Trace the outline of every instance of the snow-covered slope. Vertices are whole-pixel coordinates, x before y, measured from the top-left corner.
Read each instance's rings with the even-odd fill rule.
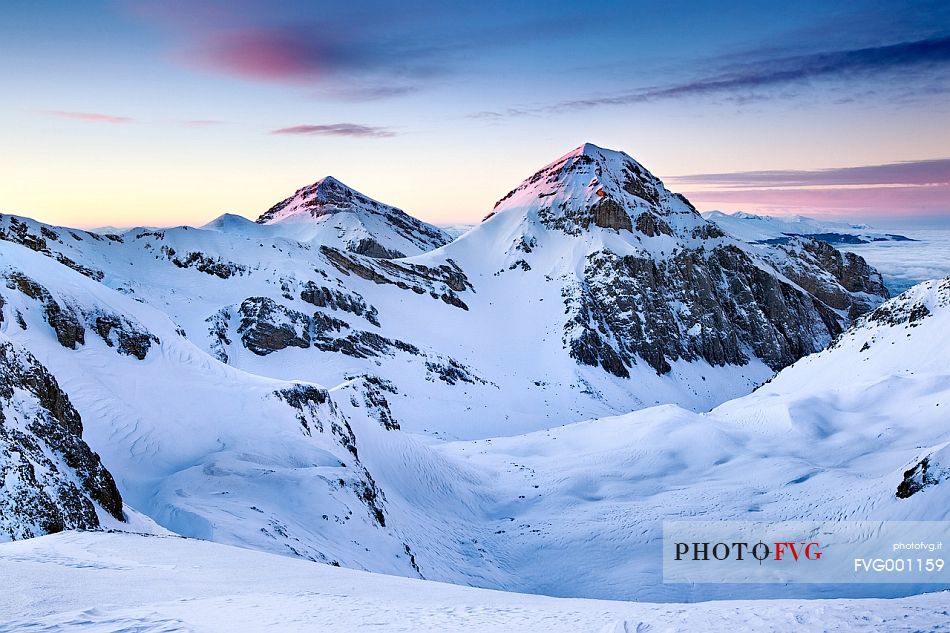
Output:
[[[758,215],[740,211],[729,214],[718,211],[711,211],[702,214],[706,219],[713,222],[729,234],[748,242],[782,243],[792,236],[813,237],[832,244],[859,244],[884,241],[913,241],[905,236],[877,231],[865,224],[854,224],[824,220],[798,215],[785,217]]]
[[[827,350],[799,361],[752,394],[727,403],[704,415],[667,405],[518,436],[426,445],[400,433],[381,438],[381,432],[359,431],[367,465],[385,491],[392,513],[425,524],[425,530],[408,535],[423,577],[549,595],[672,600],[726,598],[740,590],[728,585],[668,585],[661,582],[659,547],[663,519],[774,520],[950,520],[950,476],[946,447],[950,444],[950,425],[944,411],[950,404],[950,346],[941,334],[950,324],[950,279],[924,285],[880,307]],[[741,587],[742,596],[898,596],[923,589],[912,585],[755,585]]]
[[[446,631],[543,633],[685,631],[875,631],[946,631],[948,593],[938,593],[894,600],[738,601],[692,604],[658,604],[552,598],[481,590],[341,569],[208,543],[174,538],[147,538],[135,535],[78,533],[0,545],[0,574],[17,581],[0,595],[1,631],[152,631],[255,632],[273,629],[288,632],[334,631],[340,633],[379,629],[396,632],[442,632]]]
[[[376,201],[348,187],[332,177],[328,176],[311,185],[302,188],[261,215],[257,220],[258,224],[272,226],[274,234],[302,241],[332,246],[373,257],[390,258],[414,255],[434,249],[451,241],[452,237],[439,228],[421,221],[396,208]],[[233,222],[220,218],[208,226],[222,231],[233,226]]]
[[[271,396],[288,385],[231,370],[193,347],[158,313],[22,247],[3,244],[9,262],[43,286],[68,318],[49,321],[49,308],[15,288],[4,292],[6,333],[41,354],[82,412],[90,445],[101,453],[127,501],[171,528],[195,536],[372,569],[467,584],[560,595],[666,599],[725,597],[733,590],[714,586],[691,588],[660,583],[656,541],[663,518],[946,519],[948,503],[940,498],[948,431],[938,405],[947,406],[946,348],[932,345],[947,323],[949,282],[919,289],[885,305],[826,352],[799,362],[758,391],[702,416],[670,405],[515,437],[438,444],[384,425],[388,386],[364,377],[336,387],[322,405],[299,411]],[[772,587],[746,588],[746,595],[894,595],[914,587]],[[364,494],[372,480],[387,524],[380,526]],[[101,334],[98,319],[120,311],[127,320]],[[863,373],[850,369],[875,348],[883,356]],[[348,448],[343,420],[334,416],[336,406],[345,411],[359,461]],[[929,354],[894,357],[899,345]],[[28,329],[16,325],[20,313]],[[79,343],[77,323],[86,333]]]
[[[51,371],[65,396],[51,408],[75,427],[79,418],[64,405],[70,401],[82,419],[82,435],[112,473],[125,502],[176,533],[358,567],[371,560],[375,569],[410,575],[414,573],[405,545],[386,529],[385,499],[360,461],[352,428],[321,386],[255,376],[222,364],[189,342],[166,315],[21,246],[0,241],[0,294],[3,300],[2,336],[29,350]],[[84,458],[91,472],[98,462],[94,456]]]

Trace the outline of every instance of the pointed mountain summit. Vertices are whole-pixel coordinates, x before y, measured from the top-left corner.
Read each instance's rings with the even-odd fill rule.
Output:
[[[540,169],[501,199],[486,220],[444,250],[468,272],[480,269],[500,284],[523,284],[524,288],[511,294],[536,294],[541,284],[554,284],[564,304],[563,323],[548,326],[561,329],[563,342],[573,359],[626,379],[645,366],[663,376],[698,361],[717,368],[762,363],[770,370],[779,370],[805,355],[822,349],[855,318],[888,298],[877,272],[856,255],[852,261],[822,241],[804,239],[779,246],[747,244],[729,235],[702,216],[683,195],[669,191],[660,180],[629,155],[586,143]]]
[[[541,225],[575,235],[592,227],[642,233],[650,237],[658,233],[689,237],[694,229],[706,224],[693,206],[681,195],[670,192],[659,179],[626,153],[602,148],[590,143],[585,143],[540,170],[509,193],[496,204],[492,214],[535,212]]]
[[[378,258],[394,258],[415,255],[435,249],[451,241],[451,237],[440,229],[411,216],[399,209],[374,200],[328,176],[311,185],[299,189],[291,196],[273,206],[256,220],[257,224],[279,226],[278,234],[303,241],[315,242]]]

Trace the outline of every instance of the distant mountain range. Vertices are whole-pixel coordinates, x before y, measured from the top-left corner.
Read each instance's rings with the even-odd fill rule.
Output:
[[[797,236],[813,238],[832,244],[848,245],[887,241],[914,241],[905,236],[875,231],[867,224],[853,224],[821,220],[802,215],[788,216],[779,216],[757,215],[740,211],[729,214],[718,211],[711,211],[702,214],[706,219],[715,223],[725,231],[747,242],[772,244],[787,243],[789,239]]]

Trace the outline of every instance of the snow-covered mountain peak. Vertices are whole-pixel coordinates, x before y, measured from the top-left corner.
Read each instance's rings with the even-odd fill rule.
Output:
[[[603,148],[587,142],[541,169],[510,192],[496,204],[492,214],[522,215],[547,227],[576,236],[587,230],[608,229],[652,237],[660,233],[687,237],[698,225],[706,224],[691,204],[681,195],[670,192],[659,179],[626,153]]]
[[[349,187],[330,175],[310,185],[300,188],[292,195],[273,206],[256,220],[256,224],[272,226],[275,234],[301,241],[313,242],[375,257],[392,258],[416,255],[435,249],[451,241],[451,236],[437,227],[423,222],[395,207],[379,202]]]
[[[224,213],[208,223],[200,227],[201,229],[235,233],[240,232],[252,231],[257,228],[256,224],[247,218],[236,214],[228,213]]]
[[[309,218],[316,218],[333,213],[349,211],[356,212],[367,209],[393,208],[378,202],[347,186],[332,176],[327,176],[312,184],[299,189],[291,196],[273,206],[255,221],[260,224],[269,224],[289,220],[299,220]]]

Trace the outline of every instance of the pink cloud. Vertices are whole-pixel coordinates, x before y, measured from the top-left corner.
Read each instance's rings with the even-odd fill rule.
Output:
[[[319,36],[312,33],[308,34],[289,28],[251,28],[215,33],[198,46],[185,52],[184,56],[189,62],[215,70],[219,70],[252,79],[303,83],[324,78],[335,64],[329,58],[333,57],[332,51],[318,44]]]
[[[91,112],[52,110],[47,110],[46,114],[57,117],[83,121],[88,122],[118,124],[126,124],[135,121],[130,117]]]
[[[689,200],[704,210],[721,208],[769,211],[773,212],[802,213],[889,215],[917,215],[950,214],[950,185],[940,184],[931,186],[847,187],[805,189],[801,188],[767,189],[687,190],[683,192]]]

